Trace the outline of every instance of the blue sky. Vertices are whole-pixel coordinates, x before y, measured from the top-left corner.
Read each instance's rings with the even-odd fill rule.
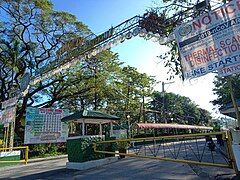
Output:
[[[154,2],[150,0],[52,0],[55,10],[67,11],[68,12],[75,15],[78,19],[88,26],[95,34],[99,34],[107,30],[112,26],[115,26],[128,19],[136,15],[140,15],[144,14],[145,10],[155,5]],[[136,37],[119,45],[111,49],[119,55],[120,60],[126,64],[137,68],[142,73],[146,73],[150,75],[156,76],[157,81],[162,81],[166,82],[167,74],[167,69],[163,67],[163,63],[159,63],[160,59],[156,57],[165,51],[166,51],[166,47],[162,46],[155,42],[149,41]],[[166,85],[167,92],[173,92],[190,98],[202,108],[212,111],[213,106],[209,102],[215,98],[212,92],[213,85],[212,81],[214,76],[212,73],[207,75],[187,82],[182,82],[180,79],[176,78],[174,83],[170,85]],[[161,83],[155,87],[155,89],[161,91]]]

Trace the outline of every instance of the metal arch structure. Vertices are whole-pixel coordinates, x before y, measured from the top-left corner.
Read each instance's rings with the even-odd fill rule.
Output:
[[[30,84],[32,85],[36,84],[41,81],[50,77],[55,74],[57,74],[64,71],[72,66],[76,65],[78,61],[84,58],[90,58],[95,55],[114,46],[118,43],[122,42],[126,39],[130,39],[134,34],[136,36],[139,32],[140,31],[139,27],[139,23],[143,18],[140,16],[135,16],[114,27],[110,28],[109,30],[97,36],[94,34],[92,34],[86,38],[86,41],[85,41],[81,44],[68,52],[61,53],[58,59],[51,63],[51,65],[45,68],[42,68],[37,72],[35,77],[31,80]],[[110,32],[112,33],[106,37],[103,36]],[[92,45],[92,44],[95,39],[96,43]]]
[[[163,13],[160,17],[157,13],[153,12],[146,13],[142,16],[135,16],[127,20],[116,26],[111,28],[105,32],[97,36],[94,34],[89,35],[85,40],[71,49],[70,48],[66,51],[59,54],[58,59],[52,62],[49,66],[41,68],[35,75],[31,80],[30,85],[35,85],[41,81],[49,78],[56,74],[60,73],[77,64],[79,60],[92,57],[105,50],[109,49],[114,46],[126,40],[138,35],[145,38],[149,39],[153,37],[163,41],[163,37],[165,43],[173,40],[174,36],[172,33],[168,34],[168,37],[164,37],[163,27],[170,26],[172,22],[176,23],[184,19],[188,19],[205,12],[210,8],[209,4],[209,0],[204,0],[205,3],[199,3],[196,5],[187,9],[187,10],[176,13],[178,14],[173,14],[171,18],[166,18]]]
[[[72,49],[73,50],[68,49],[68,52],[64,52],[59,55],[58,59],[51,63],[48,67],[40,69],[30,83],[32,85],[36,84],[42,80],[46,79],[50,77],[55,74],[62,72],[72,66],[76,65],[79,60],[86,58],[90,58],[105,50],[109,49],[114,46],[126,40],[130,39],[134,36],[138,35],[141,37],[145,37],[149,39],[153,37],[160,38],[163,33],[161,29],[162,29],[163,25],[169,26],[170,25],[169,21],[179,16],[183,15],[180,13],[172,17],[167,19],[163,19],[163,17],[159,17],[156,13],[150,13],[152,12],[144,14],[143,16],[135,16],[127,20],[116,26],[111,28],[105,32],[97,36],[93,34],[87,37],[85,41],[80,44]],[[169,38],[173,39],[172,37]]]

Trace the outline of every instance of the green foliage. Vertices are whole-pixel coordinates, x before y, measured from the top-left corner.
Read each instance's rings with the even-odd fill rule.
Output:
[[[150,114],[149,117],[153,122],[156,119],[157,122],[165,122],[166,119],[168,123],[169,123],[173,122],[183,124],[194,124],[198,125],[208,124],[208,123],[211,118],[210,113],[206,110],[200,108],[187,97],[174,94],[175,93],[169,93],[155,92],[153,98],[152,102],[151,100],[150,108],[159,112],[160,113],[154,114]]]
[[[83,60],[79,66],[74,68],[74,71],[70,71],[65,77],[65,81],[58,84],[55,89],[50,89],[46,93],[52,96],[58,95],[59,99],[62,96],[68,97],[61,100],[60,107],[67,108],[73,111],[79,109],[95,108],[98,110],[108,112],[111,114],[115,114],[125,120],[127,112],[131,117],[131,121],[134,122],[139,120],[139,110],[143,96],[150,96],[153,89],[153,85],[155,81],[153,78],[148,76],[144,73],[139,73],[136,68],[130,67],[131,66],[122,67],[122,64],[119,60],[117,55],[109,51],[104,51],[96,56],[95,58],[85,61]],[[77,76],[79,80],[75,80]],[[72,96],[68,96],[71,92]],[[51,95],[52,91],[55,93]]]
[[[51,11],[53,7],[53,4],[48,0],[34,0],[34,3],[36,7],[37,8],[41,9],[43,11]]]
[[[89,138],[75,139],[71,139],[67,141],[67,146],[68,158],[69,162],[82,162],[94,160],[99,159],[101,159],[105,157],[104,154],[100,153],[95,153],[93,149],[93,142],[97,142],[102,140],[103,139],[99,138],[93,137],[95,138]],[[103,147],[104,146],[96,148],[99,150],[103,150]]]
[[[128,141],[121,141],[117,142],[117,148],[120,149],[128,149],[129,145],[130,146]]]
[[[30,151],[29,156],[30,158],[41,157],[54,156],[62,154],[66,154],[66,150],[65,143],[59,143],[55,144],[42,144],[30,145],[29,148],[30,146]]]
[[[224,78],[219,78],[221,77],[216,76],[214,82],[213,82],[215,87],[213,89],[214,94],[218,96],[217,97],[213,102],[212,100],[213,105],[218,105],[221,107],[225,105],[227,103],[231,102],[231,97],[229,83],[227,82],[227,78],[232,82],[233,92],[234,96],[236,99],[240,99],[240,90],[239,92],[240,84],[240,79],[238,74],[237,76]]]
[[[0,14],[6,18],[0,18],[0,67],[1,75],[0,101],[10,98],[12,92],[16,92],[20,87],[20,82],[22,77],[25,72],[30,72],[32,77],[38,73],[40,68],[52,66],[53,62],[59,60],[56,52],[65,42],[75,38],[84,38],[90,34],[90,31],[87,26],[77,20],[75,16],[65,12],[57,12],[53,10],[52,3],[48,0],[35,0],[31,1],[27,0],[20,0],[16,1],[10,0],[2,0],[0,3]],[[23,140],[23,131],[18,131],[22,128],[20,121],[24,114],[26,107],[43,101],[44,91],[55,83],[61,82],[64,78],[61,76],[56,76],[52,77],[49,77],[49,79],[40,83],[35,86],[32,86],[29,92],[19,104],[16,122],[16,132]],[[51,101],[44,104],[50,106],[59,99],[55,97],[51,97]]]

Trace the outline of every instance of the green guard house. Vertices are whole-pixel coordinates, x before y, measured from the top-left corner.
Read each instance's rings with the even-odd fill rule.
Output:
[[[76,112],[72,114],[61,119],[62,122],[69,122],[69,135],[67,139],[67,147],[68,159],[67,168],[69,163],[81,163],[94,160],[106,158],[104,154],[96,153],[93,151],[92,144],[93,142],[113,139],[112,134],[113,136],[113,124],[117,124],[120,119],[119,117],[98,111],[82,110],[83,111]],[[96,133],[98,134],[93,134]],[[107,147],[110,148],[112,147]]]

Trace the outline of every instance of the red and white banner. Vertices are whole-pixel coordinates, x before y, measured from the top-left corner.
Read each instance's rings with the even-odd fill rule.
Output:
[[[181,58],[181,62],[185,79],[195,78],[206,74],[213,71],[218,70],[220,76],[227,76],[240,71],[238,64],[240,64],[240,0],[234,0],[214,10],[208,12],[187,23],[183,24],[175,29],[174,33],[177,41]]]

